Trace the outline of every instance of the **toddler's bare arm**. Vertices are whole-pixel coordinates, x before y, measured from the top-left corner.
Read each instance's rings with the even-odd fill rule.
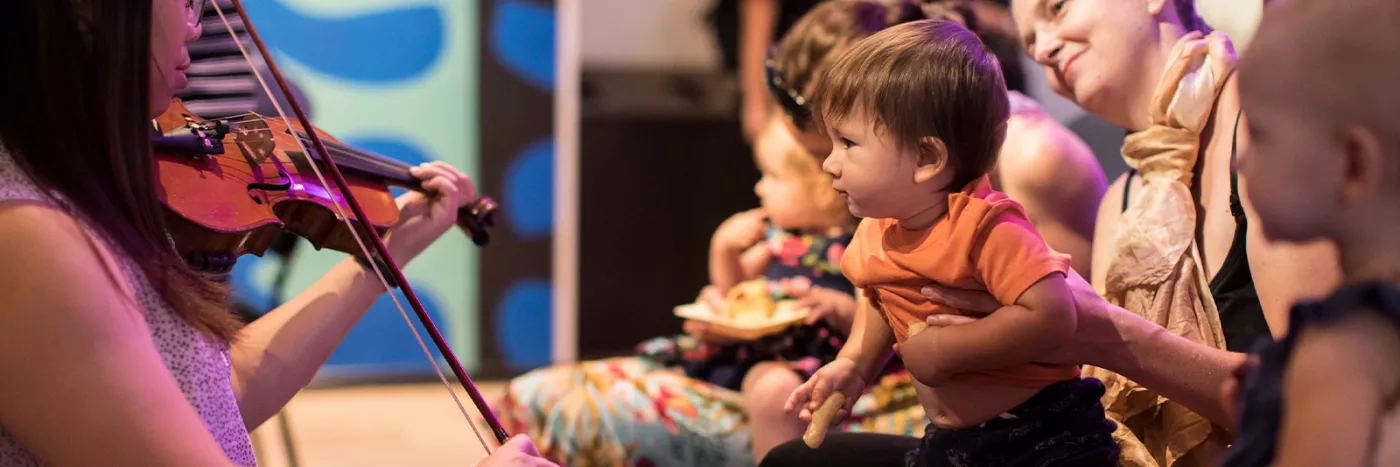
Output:
[[[1025,291],[1014,305],[1006,306],[984,318],[958,327],[958,332],[922,332],[906,341],[902,347],[905,365],[916,379],[931,386],[941,384],[949,375],[977,370],[1004,368],[1035,361],[1038,357],[1066,343],[1073,336],[1075,329],[1074,300],[1062,274],[1050,274]]]
[[[883,368],[893,353],[892,349],[895,339],[889,323],[885,321],[884,315],[880,312],[863,291],[857,291],[857,309],[853,327],[847,342],[839,353],[838,358],[850,359],[855,365],[857,372],[867,383],[875,378]]]

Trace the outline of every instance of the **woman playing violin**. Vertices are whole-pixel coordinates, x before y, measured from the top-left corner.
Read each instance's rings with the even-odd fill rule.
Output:
[[[256,465],[247,432],[275,414],[314,374],[383,290],[374,273],[351,258],[341,262],[300,295],[240,330],[219,282],[193,270],[176,252],[167,232],[152,160],[151,120],[170,106],[172,94],[186,85],[187,43],[199,37],[200,0],[21,0],[8,3],[0,19],[0,101],[8,106],[0,117],[0,465]],[[458,208],[477,198],[470,178],[444,163],[428,163],[412,169],[427,194],[410,192],[396,199],[402,215],[384,239],[394,259],[410,260],[453,226]],[[496,451],[482,466],[545,466],[528,439],[517,437]]]

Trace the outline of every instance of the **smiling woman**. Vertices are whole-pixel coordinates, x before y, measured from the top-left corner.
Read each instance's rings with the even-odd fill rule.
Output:
[[[1232,164],[1236,149],[1243,151],[1249,141],[1236,131],[1243,120],[1231,71],[1235,53],[1225,35],[1205,36],[1191,0],[1013,0],[1013,15],[1024,45],[1045,70],[1050,86],[1082,107],[1133,132],[1123,150],[1129,164],[1144,170],[1149,159],[1175,176],[1156,170],[1130,173],[1111,186],[1105,199],[1123,201],[1101,203],[1094,236],[1092,273],[1093,287],[1074,277],[1079,327],[1074,341],[1062,355],[1045,355],[1051,362],[1098,365],[1084,373],[1101,378],[1109,388],[1103,403],[1120,428],[1115,437],[1123,447],[1123,466],[1212,466],[1229,438],[1224,428],[1233,421],[1218,395],[1232,368],[1244,358],[1226,351],[1249,348],[1257,341],[1284,332],[1287,307],[1300,298],[1320,295],[1335,284],[1337,257],[1329,244],[1284,246],[1268,242],[1248,227],[1256,216]],[[832,436],[818,451],[791,445],[780,446],[765,459],[764,465],[877,465],[869,455],[909,448],[912,439]],[[942,303],[957,303],[963,309],[990,311],[985,298],[940,288],[930,293]],[[1170,106],[1179,84],[1191,95],[1192,114],[1186,106]],[[1149,251],[1164,264],[1135,261],[1119,252]],[[1172,199],[1172,206],[1145,204],[1152,200]],[[1164,238],[1142,239],[1145,233],[1163,234]],[[1209,55],[1204,67],[1189,66]],[[960,333],[956,326],[940,332]]]

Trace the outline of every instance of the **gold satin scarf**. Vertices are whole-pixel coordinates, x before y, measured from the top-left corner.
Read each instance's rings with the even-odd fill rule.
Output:
[[[1225,346],[1218,315],[1203,272],[1196,240],[1197,208],[1191,189],[1202,133],[1219,93],[1237,60],[1227,37],[1216,33],[1206,37],[1195,34],[1183,38],[1172,54],[1151,105],[1151,127],[1127,136],[1122,152],[1126,163],[1141,174],[1142,185],[1120,219],[1116,239],[1117,248],[1101,294],[1110,302],[1138,314],[1177,335],[1218,349]],[[1121,465],[1135,467],[1212,467],[1230,441],[1230,435],[1201,416],[1121,376],[1100,368],[1087,367],[1084,376],[1100,378],[1108,389],[1102,400],[1109,417],[1119,424],[1114,436],[1122,448]]]

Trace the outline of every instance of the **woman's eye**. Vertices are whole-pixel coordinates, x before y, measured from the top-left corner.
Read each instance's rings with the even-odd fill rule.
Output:
[[[1055,0],[1050,3],[1048,8],[1051,15],[1057,15],[1062,12],[1068,0]]]

